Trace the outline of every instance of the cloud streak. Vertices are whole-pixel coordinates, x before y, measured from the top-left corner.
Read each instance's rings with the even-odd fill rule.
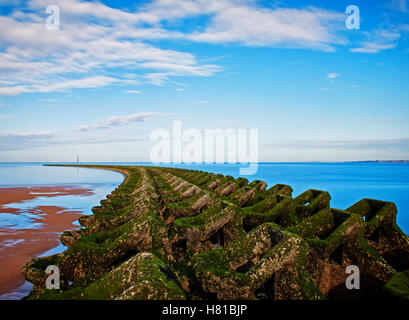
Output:
[[[363,33],[367,40],[361,42],[361,46],[359,47],[349,49],[351,52],[362,53],[375,54],[380,52],[380,51],[392,49],[396,48],[398,44],[398,40],[401,36],[400,32],[396,31],[398,28],[392,31],[387,29],[380,28],[370,32]]]
[[[124,126],[134,122],[143,122],[152,120],[164,117],[165,115],[164,113],[152,112],[143,112],[124,116],[113,116],[108,118],[89,125],[84,125],[78,128],[78,130],[84,132],[88,131],[95,130],[107,129],[115,127]]]
[[[125,90],[126,93],[135,94],[142,94],[143,92],[139,90]]]
[[[397,120],[381,119],[373,119],[369,120],[361,120],[362,123],[394,123],[403,121],[407,121],[407,119],[405,120]]]
[[[304,48],[325,51],[334,51],[334,45],[346,44],[346,40],[338,33],[343,27],[344,15],[338,12],[331,11],[313,8],[303,9],[287,8],[261,9],[245,5],[231,6],[216,13],[207,29],[203,32],[197,32],[187,36],[191,40],[202,42],[217,43],[239,43],[250,46],[256,46],[296,48]]]
[[[0,151],[9,150],[16,150],[34,147],[36,146],[40,146],[46,141],[55,136],[50,132],[35,132],[31,133],[23,132],[18,133],[0,133]]]
[[[106,86],[116,82],[123,82],[127,80],[116,79],[111,77],[99,76],[86,78],[78,79],[74,79],[66,81],[59,82],[46,84],[45,83],[41,84],[33,84],[25,86],[12,86],[0,87],[0,96],[14,96],[18,95],[22,93],[33,92],[40,92],[45,93],[67,91],[71,89],[80,88],[96,88]]]
[[[348,149],[346,150],[355,149],[377,149],[394,150],[407,151],[409,148],[409,138],[396,138],[394,139],[367,139],[345,140],[281,140],[269,143],[263,145],[264,148],[299,148],[322,149]]]
[[[145,143],[149,142],[149,137],[142,136],[138,134],[137,136],[130,136],[116,135],[102,136],[98,134],[92,135],[91,131],[85,138],[85,133],[81,132],[52,133],[50,132],[35,132],[33,133],[0,133],[0,151],[8,151],[25,150],[39,148],[46,148],[52,146],[67,146],[90,145],[94,145],[112,143]]]
[[[340,74],[338,73],[330,73],[327,75],[327,79],[334,79],[340,76]]]

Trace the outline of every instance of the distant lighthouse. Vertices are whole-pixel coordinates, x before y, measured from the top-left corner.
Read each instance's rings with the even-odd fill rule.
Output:
[[[79,155],[77,155],[77,167],[79,164]]]

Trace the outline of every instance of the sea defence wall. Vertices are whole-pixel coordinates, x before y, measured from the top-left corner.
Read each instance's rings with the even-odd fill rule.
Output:
[[[59,239],[67,248],[63,253],[30,261],[23,269],[23,275],[35,286],[26,299],[270,299],[275,300],[316,299],[409,299],[409,239],[396,224],[396,206],[390,202],[364,199],[344,210],[330,208],[330,196],[328,192],[317,190],[308,190],[293,199],[291,186],[278,184],[267,189],[266,183],[199,171],[159,167],[83,166],[120,171],[126,176],[124,182],[103,200],[99,206],[93,208],[93,214],[79,219],[82,229],[64,232]],[[45,289],[48,265],[57,265],[60,271],[60,289]],[[347,289],[345,282],[349,275],[346,271],[350,265],[358,266],[360,274],[359,289]]]

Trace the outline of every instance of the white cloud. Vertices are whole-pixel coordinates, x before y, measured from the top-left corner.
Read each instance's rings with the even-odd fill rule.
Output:
[[[323,88],[321,88],[317,91],[321,92],[326,91],[329,89],[325,87]]]
[[[272,142],[264,144],[264,147],[269,148],[307,148],[344,149],[369,149],[380,148],[389,150],[393,149],[398,150],[403,150],[407,151],[409,147],[409,138],[396,138],[394,139],[367,139],[345,140],[279,140]]]
[[[219,12],[212,18],[212,22],[208,28],[203,32],[196,32],[188,36],[188,39],[196,41],[216,43],[236,42],[251,46],[264,46],[298,48],[305,48],[326,51],[334,51],[333,45],[341,44],[345,44],[346,40],[336,33],[342,29],[345,16],[339,12],[335,12],[313,8],[303,9],[286,8],[262,9],[245,5],[232,5]]]
[[[24,132],[20,132],[16,133],[0,133],[0,138],[10,137],[17,138],[47,138],[53,136],[53,133],[49,132],[36,132],[32,133]]]
[[[129,124],[133,122],[142,122],[151,120],[163,117],[166,114],[155,112],[143,112],[124,116],[116,116],[110,117],[104,120],[96,122],[96,123],[88,125],[84,125],[78,128],[79,131],[86,131],[102,129],[108,129],[113,127],[122,126]]]
[[[54,136],[53,133],[47,132],[42,132],[26,133],[0,133],[0,151],[7,150],[14,150],[28,148],[41,145],[48,139]]]
[[[39,99],[39,101],[44,102],[53,103],[59,101],[55,99]]]
[[[393,49],[398,45],[396,44],[386,44],[368,43],[363,43],[363,46],[358,48],[354,48],[350,50],[351,52],[366,53],[377,53],[383,50],[392,49]]]
[[[6,115],[1,115],[0,113],[0,119],[5,119],[14,118],[14,116]]]
[[[142,94],[143,92],[139,90],[125,90],[126,93],[135,94]]]
[[[380,119],[375,119],[371,120],[361,120],[362,123],[392,123],[401,121],[403,120],[396,120]]]
[[[181,92],[183,92],[187,90],[183,88],[182,88],[177,88],[176,91]]]
[[[145,75],[145,77],[146,81],[152,84],[158,85],[162,85],[167,81],[169,80],[169,74],[165,73],[152,73]]]
[[[364,53],[374,54],[384,50],[392,49],[396,48],[398,44],[398,40],[401,36],[400,32],[393,30],[386,30],[381,28],[375,30],[370,33],[365,33],[367,40],[362,42],[360,47],[350,49],[351,52]]]
[[[41,92],[45,93],[62,91],[66,91],[70,89],[79,88],[96,88],[109,85],[115,82],[120,82],[121,80],[109,77],[101,76],[96,76],[94,77],[84,78],[80,79],[76,79],[60,82],[47,84],[43,83],[32,84],[25,86],[14,86],[0,87],[0,96],[9,96],[18,95],[22,93],[31,92]]]
[[[184,61],[184,63],[170,62],[161,62],[155,61],[157,62],[149,62],[141,63],[140,66],[147,69],[164,70],[168,70],[167,75],[185,75],[206,76],[210,76],[216,72],[220,71],[220,67],[213,65],[208,65],[198,66],[193,63],[195,62]]]
[[[340,76],[340,74],[338,73],[328,73],[327,75],[327,79],[334,79]]]
[[[68,146],[93,145],[105,145],[108,143],[137,143],[150,141],[148,136],[140,132],[136,131],[135,135],[127,135],[125,136],[121,133],[103,135],[99,132],[95,132],[67,131],[68,132],[52,133],[48,132],[20,133],[0,133],[0,151],[23,150],[38,148],[42,149],[43,148],[53,147],[52,151],[58,146],[64,146],[64,151]]]
[[[27,88],[23,86],[14,86],[10,87],[0,87],[0,96],[13,96],[18,95],[22,93],[30,92],[31,91]]]
[[[13,82],[5,80],[0,80],[0,85],[12,85],[16,83],[14,82]]]
[[[138,14],[127,12],[122,10],[109,7],[102,3],[94,1],[62,0],[53,0],[52,3],[60,8],[60,12],[64,12],[67,17],[76,18],[86,16],[92,17],[108,21],[139,23],[150,23],[157,22],[157,18],[155,16],[147,14]],[[43,10],[50,4],[50,0],[31,0],[28,4],[30,8]]]
[[[43,92],[64,91],[69,89],[78,88],[96,88],[104,86],[120,81],[120,80],[111,77],[101,76],[92,77],[80,79],[75,79],[58,83],[47,85],[42,85],[35,87],[39,92]]]

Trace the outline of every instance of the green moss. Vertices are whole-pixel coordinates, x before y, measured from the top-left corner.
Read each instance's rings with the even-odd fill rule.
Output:
[[[162,261],[150,253],[142,253],[133,257],[109,273],[103,278],[95,282],[84,290],[84,297],[87,299],[96,299],[100,300],[111,299],[140,299],[144,300],[149,299],[184,299],[186,296],[180,284],[180,280],[176,274]]]
[[[80,218],[82,229],[64,232],[62,236],[70,247],[61,254],[33,260],[23,268],[24,276],[36,286],[27,299],[188,299],[192,298],[255,299],[260,294],[268,297],[268,286],[275,288],[273,295],[277,299],[325,299],[325,295],[319,290],[323,285],[319,270],[313,270],[314,264],[323,268],[322,272],[337,270],[346,263],[359,265],[361,272],[374,280],[370,285],[377,287],[385,285],[384,289],[399,298],[407,299],[408,272],[396,273],[392,265],[399,261],[399,270],[407,269],[404,254],[409,254],[409,239],[396,224],[396,208],[393,203],[364,199],[344,211],[330,208],[330,195],[324,191],[308,190],[295,198],[291,198],[292,190],[290,186],[277,184],[267,190],[264,181],[255,180],[250,183],[246,179],[194,170],[171,168],[116,166],[84,166],[91,168],[100,168],[121,171],[125,176],[124,182],[102,201],[101,205],[93,208],[94,215]],[[51,264],[59,266],[61,273],[61,290],[44,290],[45,268]]]
[[[398,272],[394,275],[390,281],[386,283],[383,289],[394,296],[402,300],[409,300],[409,269],[407,270],[402,272]]]

